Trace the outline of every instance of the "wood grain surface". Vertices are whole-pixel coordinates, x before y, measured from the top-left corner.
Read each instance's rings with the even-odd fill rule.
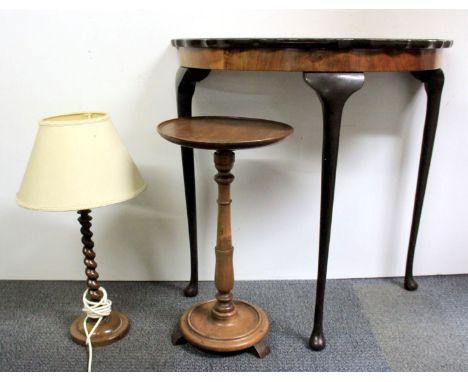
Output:
[[[316,49],[312,50],[296,49],[235,49],[213,48],[178,48],[181,66],[192,68],[226,70],[253,71],[274,71],[305,72],[309,71],[328,72],[383,72],[406,71],[417,71],[437,69],[441,67],[441,49],[360,49],[338,50]]]
[[[158,127],[158,131],[162,137],[172,142],[186,147],[210,149],[239,149],[257,147],[268,145],[279,141],[290,135],[293,131],[292,127],[283,123],[259,119],[240,118],[228,117],[192,117],[188,118],[179,118],[163,122]]]

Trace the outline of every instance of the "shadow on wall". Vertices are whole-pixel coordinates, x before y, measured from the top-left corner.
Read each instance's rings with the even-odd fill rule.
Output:
[[[12,206],[15,210],[2,213],[0,217],[0,225],[9,229],[3,234],[8,235],[9,240],[5,240],[1,253],[0,259],[1,279],[15,279],[17,274],[23,274],[22,279],[74,279],[77,269],[83,274],[84,270],[82,253],[80,247],[80,226],[77,220],[78,216],[76,212],[41,212],[24,209],[18,206],[12,198]],[[16,257],[19,252],[27,255],[27,265],[23,259]],[[57,257],[57,252],[62,255]],[[30,268],[35,272],[29,272]],[[37,278],[36,274],[42,275]]]
[[[176,53],[174,49],[168,45],[161,57],[159,58],[145,75],[144,91],[135,101],[135,105],[129,105],[135,112],[128,115],[132,118],[126,123],[133,127],[126,131],[131,131],[132,137],[129,141],[139,143],[135,150],[141,150],[144,152],[153,152],[155,139],[160,139],[156,131],[156,126],[162,121],[176,117],[175,76],[177,72],[177,66],[171,64],[176,61]],[[173,105],[170,109],[162,108],[161,105],[169,104]],[[173,71],[167,70],[173,66]]]
[[[256,200],[255,205],[259,216],[265,216],[271,208],[282,208],[286,211],[297,211],[297,174],[311,178],[315,188],[310,190],[308,202],[313,207],[304,209],[313,211],[317,228],[319,216],[322,131],[322,118],[320,102],[314,91],[303,82],[301,73],[212,71],[208,78],[198,84],[193,103],[193,115],[224,115],[271,119],[288,123],[296,129],[294,135],[284,142],[267,149],[245,150],[239,156],[233,171],[240,173],[233,191],[234,200]],[[344,169],[351,174],[364,169],[374,153],[379,159],[378,145],[362,145],[363,140],[368,143],[384,135],[392,140],[394,148],[388,154],[399,174],[392,181],[394,199],[389,201],[386,232],[389,253],[382,254],[390,263],[393,259],[394,243],[401,230],[397,225],[401,214],[400,200],[402,192],[412,192],[405,187],[401,179],[403,167],[407,165],[407,154],[415,147],[408,147],[406,113],[421,85],[406,74],[384,73],[377,74],[367,73],[364,87],[350,98],[344,110],[337,178],[337,195],[340,191],[340,174]],[[182,238],[175,237],[181,223],[186,228],[185,205],[183,198],[182,172],[171,174],[161,166],[155,169],[145,168],[144,175],[150,185],[164,181],[164,177],[175,178],[173,182],[182,188],[172,195],[182,196],[182,200],[161,200],[168,195],[155,193],[150,186],[144,195],[131,202],[132,208],[127,209],[123,218],[127,219],[130,232],[123,232],[123,225],[111,234],[116,238],[127,235],[126,246],[138,247],[141,264],[149,278],[159,278],[163,268],[170,269],[171,243],[183,241],[183,262],[188,265],[188,234]],[[152,146],[153,141],[146,138],[156,134],[154,128],[161,120],[176,117],[175,78],[177,67],[174,49],[169,46],[149,74],[148,86],[135,106],[138,121],[133,121],[132,141]],[[215,201],[216,190],[212,181],[214,170],[211,153],[196,151],[196,170],[199,225],[199,248],[209,245],[210,251],[200,250],[200,268],[205,257],[212,257],[213,232],[206,231],[215,221]],[[159,111],[157,102],[165,97],[173,97],[173,109]],[[283,227],[283,236],[295,236],[294,225]],[[268,198],[255,199],[256,191],[268,189]],[[162,72],[173,64],[175,68],[172,77]],[[210,217],[210,224],[200,224],[200,217]],[[167,207],[180,206],[176,214]],[[337,202],[334,211],[341,208]],[[157,235],[165,239],[158,242]],[[256,179],[251,185],[248,179]],[[359,209],[351,213],[359,214]]]
[[[237,161],[237,184],[233,183],[233,234],[237,252],[242,257],[250,251],[254,253],[262,252],[271,254],[279,245],[289,250],[284,252],[280,259],[272,263],[264,263],[263,268],[274,267],[278,263],[286,267],[304,254],[299,248],[309,248],[306,252],[315,258],[316,248],[318,241],[318,230],[313,230],[313,226],[309,224],[311,217],[319,214],[319,206],[304,203],[303,198],[296,195],[307,193],[310,200],[316,200],[321,189],[309,187],[309,180],[297,173],[287,170],[290,166],[287,160],[269,159],[243,159],[240,151]],[[304,230],[304,224],[310,233],[307,237],[298,240],[298,233]],[[297,263],[302,263],[300,257]],[[301,219],[295,218],[302,215]]]
[[[178,251],[188,252],[188,244],[185,245],[185,238],[177,237],[177,232],[180,232],[180,225],[186,226],[185,211],[177,210],[173,206],[183,205],[183,200],[175,200],[174,193],[166,191],[166,186],[179,174],[172,174],[163,166],[138,166],[148,186],[147,190],[135,198],[127,202],[116,210],[116,215],[110,219],[103,230],[105,238],[106,252],[121,254],[114,263],[106,266],[115,267],[116,271],[126,269],[127,278],[134,279],[133,275],[141,275],[144,280],[157,280],[171,278],[167,273],[172,267]],[[186,260],[188,270],[188,258],[180,255],[178,259]]]
[[[301,73],[229,72],[214,71],[208,78],[199,84],[194,99],[194,114],[245,116],[278,120],[292,125],[296,132],[286,141],[274,146],[263,159],[265,164],[277,158],[275,165],[287,164],[286,170],[274,175],[279,178],[267,180],[276,194],[286,196],[281,199],[286,209],[295,210],[298,190],[287,183],[294,181],[294,177],[284,178],[287,171],[313,177],[315,188],[306,202],[303,211],[312,210],[307,204],[312,204],[318,226],[319,213],[322,131],[322,114],[319,100],[314,91],[303,82]],[[375,159],[375,163],[392,163],[390,168],[376,168],[375,171],[393,176],[391,194],[385,217],[388,224],[384,229],[387,251],[379,255],[385,258],[384,267],[391,269],[394,262],[399,260],[395,253],[399,235],[408,235],[409,225],[402,227],[399,223],[406,214],[401,205],[408,193],[413,194],[415,189],[404,186],[404,168],[418,166],[409,162],[409,155],[415,151],[419,154],[420,139],[416,148],[406,134],[410,128],[415,97],[418,92],[423,92],[421,84],[408,74],[394,73],[367,73],[364,87],[350,98],[344,109],[337,174],[337,194],[341,193],[339,176],[344,173],[351,174],[366,171]],[[208,179],[212,177],[211,159],[200,153],[197,168],[198,179]],[[244,167],[256,179],[256,183],[248,186],[266,190],[266,177],[261,168]],[[247,174],[239,174],[237,198],[253,198],[256,191],[245,189],[239,185]],[[382,152],[378,146],[383,137],[390,142],[392,149]],[[295,234],[294,225],[281,234],[286,237]],[[270,209],[277,209],[280,204],[270,201]],[[353,215],[363,212],[357,208],[350,210]],[[237,164],[233,172],[241,170]],[[422,135],[422,124],[417,126]],[[335,211],[341,207],[337,202]],[[361,235],[364,244],[366,235]],[[198,232],[205,238],[205,232]],[[366,196],[366,189],[361,195]]]

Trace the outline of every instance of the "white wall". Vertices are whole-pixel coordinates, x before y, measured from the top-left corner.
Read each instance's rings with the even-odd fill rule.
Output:
[[[170,38],[235,36],[449,38],[455,40],[453,48],[444,51],[446,80],[439,125],[416,253],[415,274],[468,273],[468,208],[467,197],[468,125],[466,106],[468,19],[467,11],[256,11],[184,13],[159,10],[115,12],[0,11],[0,108],[1,112],[0,191],[0,279],[84,279],[78,222],[74,213],[38,213],[18,208],[14,202],[35,136],[39,117],[83,109],[108,111],[148,184],[148,190],[133,201],[94,211],[94,232],[100,273],[103,279],[146,280],[183,280],[189,276],[189,251],[179,147],[162,140],[155,131],[156,123],[176,116],[174,78],[178,65],[176,50],[170,46]],[[300,73],[264,73],[216,72],[199,85],[194,102],[194,114],[240,115],[281,120],[295,127],[294,137],[273,147],[237,152],[233,190],[233,233],[237,279],[315,279],[318,241],[321,138],[321,109],[315,93],[303,83]],[[364,88],[351,97],[344,111],[328,275],[333,278],[403,275],[425,108],[425,95],[421,85],[407,74],[367,74]],[[200,266],[200,279],[213,279],[214,264],[216,190],[211,153],[198,151],[196,157]]]

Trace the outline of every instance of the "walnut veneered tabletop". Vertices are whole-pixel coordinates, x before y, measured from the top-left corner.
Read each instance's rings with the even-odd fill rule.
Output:
[[[417,71],[438,69],[441,65],[441,49],[451,47],[452,40],[430,39],[351,39],[340,38],[332,39],[295,38],[248,38],[232,39],[210,38],[208,39],[178,39],[172,40],[172,45],[178,49],[181,65],[185,67],[204,69],[233,70],[285,71],[348,72],[379,71]]]
[[[158,132],[166,139],[174,143],[187,147],[209,149],[227,149],[232,150],[256,147],[268,145],[279,141],[285,138],[291,134],[293,130],[289,125],[283,123],[258,119],[227,117],[203,117],[181,118],[171,120],[161,123],[158,127]]]

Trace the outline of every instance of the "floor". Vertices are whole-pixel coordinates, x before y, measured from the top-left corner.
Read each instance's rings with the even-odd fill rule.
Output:
[[[312,325],[315,285],[314,281],[237,281],[234,292],[237,297],[254,302],[268,313],[271,325],[267,340],[273,352],[264,359],[258,359],[250,352],[222,355],[202,351],[187,344],[174,347],[169,340],[180,316],[193,302],[213,297],[214,289],[212,282],[200,282],[200,295],[190,300],[182,296],[183,282],[102,282],[113,302],[113,308],[126,313],[131,321],[131,330],[124,339],[106,347],[94,348],[93,371],[468,371],[468,275],[446,276],[418,277],[419,289],[413,293],[403,290],[401,278],[340,280],[330,280],[327,286],[325,317],[325,333],[328,347],[322,352],[312,352],[307,345]],[[69,337],[68,326],[79,313],[84,282],[70,281],[0,281],[0,371],[86,371],[87,353],[84,347],[75,344]]]

